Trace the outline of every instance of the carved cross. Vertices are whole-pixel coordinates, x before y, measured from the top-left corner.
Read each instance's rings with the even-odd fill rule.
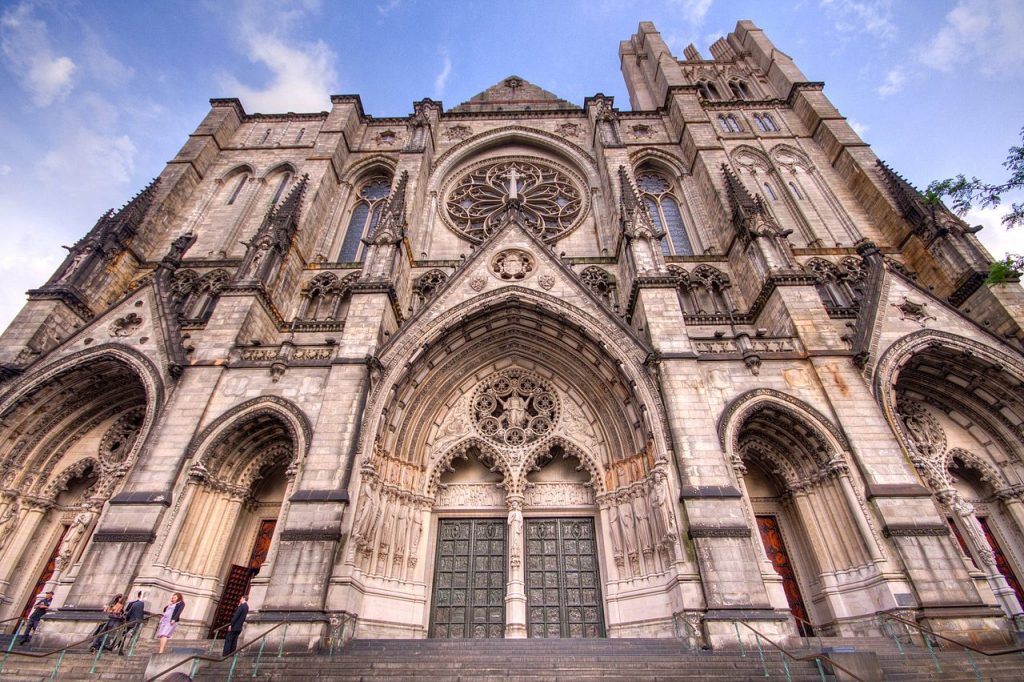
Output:
[[[504,177],[510,181],[509,188],[509,200],[517,200],[517,179],[524,177],[517,170],[515,166],[513,166]]]

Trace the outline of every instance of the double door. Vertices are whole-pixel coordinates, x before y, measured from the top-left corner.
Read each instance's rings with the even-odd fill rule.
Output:
[[[527,629],[529,637],[603,637],[604,627],[593,518],[526,519],[524,576],[527,601]],[[433,602],[430,623],[430,636],[441,638],[500,638],[504,636],[507,575],[506,519],[445,519],[440,521],[434,575]]]

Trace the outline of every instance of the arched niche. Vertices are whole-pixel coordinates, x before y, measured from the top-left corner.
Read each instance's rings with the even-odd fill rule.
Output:
[[[165,578],[192,601],[190,623],[199,632],[213,631],[228,621],[241,595],[248,593],[249,587],[269,582],[278,527],[310,440],[311,428],[303,412],[289,402],[272,396],[244,402],[221,415],[194,437],[187,451],[192,460],[182,475],[177,504],[168,519],[157,561]]]
[[[769,585],[776,585],[776,599],[784,599],[796,621],[796,627],[805,634],[817,627],[834,630],[837,618],[850,613],[852,605],[863,599],[863,580],[878,574],[875,563],[883,560],[879,544],[866,512],[866,503],[849,464],[850,450],[845,438],[835,425],[813,408],[788,395],[768,389],[759,389],[740,396],[727,409],[719,422],[719,432],[736,472],[738,484],[746,500],[753,527],[758,530],[757,547],[765,562],[761,572]]]
[[[8,615],[16,615],[39,583],[58,590],[58,602],[62,601],[75,580],[104,502],[118,489],[134,467],[162,401],[162,381],[150,362],[135,352],[116,346],[105,346],[67,356],[33,372],[11,388],[0,401],[0,587]]]

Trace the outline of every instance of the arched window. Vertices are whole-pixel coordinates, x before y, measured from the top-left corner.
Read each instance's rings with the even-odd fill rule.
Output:
[[[340,280],[334,273],[326,272],[318,275],[311,280],[304,293],[305,298],[302,309],[294,326],[300,327],[306,324],[320,322],[334,322],[343,321],[347,314],[351,282],[359,276],[359,272],[350,274]]]
[[[693,255],[694,251],[686,229],[678,200],[674,195],[674,184],[664,175],[652,170],[644,170],[637,174],[637,184],[644,202],[650,213],[656,228],[665,235],[662,239],[662,250],[667,255]]]
[[[604,302],[612,308],[616,308],[617,304],[616,299],[616,287],[615,278],[604,269],[594,266],[589,266],[581,272],[580,277],[584,284],[589,288]]]
[[[210,272],[200,277],[192,270],[180,271],[176,274],[171,286],[172,297],[179,302],[179,319],[183,322],[195,324],[201,324],[206,322],[212,312],[216,297],[230,279],[227,271],[218,269]]]
[[[226,204],[231,206],[235,203],[245,186],[245,185],[249,178],[248,174],[243,172],[238,174],[237,178],[237,182],[228,197]]]
[[[759,131],[764,132],[768,132],[768,130],[763,119],[762,118],[761,114],[755,113],[753,116],[755,125]]]
[[[788,183],[793,194],[796,198],[801,200],[805,198],[803,194],[793,180]]]
[[[864,270],[861,263],[851,258],[849,264],[844,263],[845,267],[839,267],[825,259],[816,258],[806,263],[806,269],[815,276],[815,286],[823,303],[830,314],[837,314],[855,312],[859,307]]]
[[[735,100],[747,100],[752,98],[750,89],[746,82],[740,79],[734,79],[729,81],[729,86]]]
[[[340,262],[350,262],[362,260],[364,250],[361,240],[372,232],[378,222],[383,203],[389,194],[391,183],[390,178],[383,176],[376,176],[363,181],[356,192],[358,198],[351,211],[351,215],[343,242],[339,258]]]
[[[678,285],[685,314],[692,315],[725,314],[734,312],[730,299],[726,291],[730,286],[730,281],[724,273],[710,266],[702,265],[694,269],[692,273],[687,273],[682,270],[673,269],[679,280]]]
[[[706,80],[702,80],[697,83],[698,91],[702,98],[707,100],[716,101],[722,99],[717,88],[714,83]]]
[[[768,197],[773,201],[777,200],[778,198],[775,192],[772,187],[769,183],[765,182],[763,185],[765,190]]]
[[[448,280],[448,275],[444,272],[438,269],[434,269],[420,276],[416,281],[413,288],[415,295],[415,310],[418,310],[434,296],[440,288]]]
[[[720,127],[725,132],[742,132],[742,128],[735,116],[732,114],[723,115],[722,113],[718,117]]]
[[[291,172],[282,173],[270,203],[270,208],[276,207],[283,195],[292,177]]]
[[[766,132],[777,132],[780,130],[778,126],[775,122],[771,115],[767,113],[763,113],[760,115],[762,123]]]

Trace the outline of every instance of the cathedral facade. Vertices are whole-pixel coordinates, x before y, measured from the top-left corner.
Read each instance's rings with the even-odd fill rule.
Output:
[[[255,623],[290,622],[290,641],[323,642],[324,638],[683,637],[713,645],[736,639],[739,620],[769,635],[877,635],[884,611],[980,640],[1023,625],[1024,528],[1024,295],[1018,284],[984,285],[991,259],[967,224],[921,194],[875,156],[813,82],[751,22],[742,21],[704,57],[691,46],[676,57],[649,22],[619,48],[630,109],[599,93],[576,106],[513,75],[453,109],[425,98],[402,119],[367,116],[357,96],[334,96],[330,112],[249,115],[235,99],[219,99],[156,181],[119,210],[103,215],[0,338],[0,618],[18,617],[42,588],[57,595],[42,632],[67,639],[90,631],[110,594],[142,590],[152,611],[176,591],[186,600],[181,629],[204,638],[228,620],[239,595],[249,594]]]

